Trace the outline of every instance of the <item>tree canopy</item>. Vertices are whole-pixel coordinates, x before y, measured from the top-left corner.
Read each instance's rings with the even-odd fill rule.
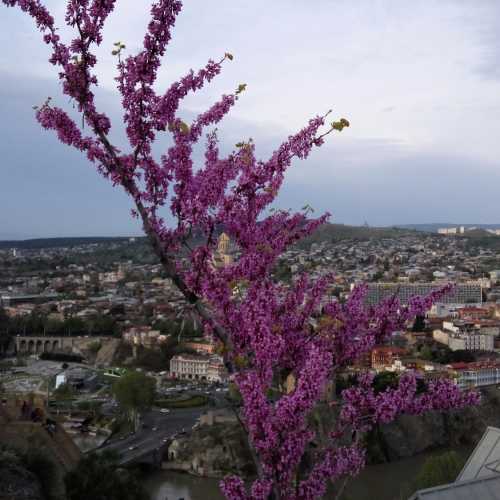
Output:
[[[68,500],[148,500],[148,496],[141,484],[138,475],[133,471],[117,468],[117,456],[108,452],[100,454],[85,455],[80,461],[76,469],[66,475],[65,480]]]
[[[445,453],[428,458],[417,475],[415,480],[414,487],[415,490],[424,489],[448,483],[455,481],[465,462],[455,451],[450,451]]]
[[[144,373],[137,371],[129,371],[117,380],[113,385],[112,391],[114,396],[122,408],[131,411],[142,411],[151,407],[154,401],[156,389],[156,382],[154,378],[146,376]]]

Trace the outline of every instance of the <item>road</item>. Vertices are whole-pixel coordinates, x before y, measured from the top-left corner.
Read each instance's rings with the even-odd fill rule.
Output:
[[[124,439],[119,439],[110,441],[104,446],[99,448],[99,452],[106,450],[112,450],[117,452],[122,458],[119,464],[129,463],[134,461],[141,457],[162,449],[170,439],[184,430],[189,431],[199,418],[204,412],[205,408],[197,408],[195,409],[182,409],[172,410],[167,414],[161,413],[159,409],[153,409],[142,416],[141,423],[141,429],[134,434],[130,435]]]

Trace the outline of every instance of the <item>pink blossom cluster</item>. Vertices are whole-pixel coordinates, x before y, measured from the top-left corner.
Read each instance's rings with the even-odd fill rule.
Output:
[[[293,160],[307,158],[315,147],[322,146],[325,136],[350,124],[345,119],[328,124],[326,114],[312,118],[304,128],[284,141],[267,160],[258,159],[252,139],[238,143],[230,154],[222,156],[215,127],[236,104],[245,88],[243,83],[187,124],[179,116],[180,103],[188,94],[200,90],[221,72],[224,63],[234,58],[226,52],[217,63],[211,60],[197,72],[192,71],[160,93],[157,89],[158,72],[182,6],[180,0],[157,0],[151,5],[151,16],[140,52],[124,57],[126,47],[120,42],[115,43],[117,60],[117,86],[121,96],[129,148],[125,153],[113,145],[110,138],[111,122],[107,116],[96,109],[94,97],[98,80],[94,72],[96,61],[94,48],[102,43],[103,24],[115,6],[114,0],[67,0],[65,23],[74,30],[75,38],[63,43],[51,15],[39,0],[0,0],[7,6],[20,8],[33,18],[45,41],[52,49],[50,62],[58,67],[63,93],[70,97],[88,130],[87,136],[67,112],[48,101],[35,112],[42,128],[55,131],[60,141],[85,153],[103,175],[130,195],[135,205],[133,215],[141,219],[146,234],[167,274],[200,316],[207,331],[223,345],[224,361],[243,397],[241,416],[259,477],[249,486],[239,477],[227,477],[220,486],[228,499],[314,499],[324,496],[329,481],[356,474],[364,464],[364,453],[357,437],[379,422],[389,422],[402,413],[414,414],[458,408],[479,402],[476,393],[462,393],[449,380],[429,383],[427,391],[417,395],[417,379],[412,373],[402,376],[397,387],[375,394],[370,375],[361,376],[357,385],[342,392],[338,422],[322,445],[310,424],[310,416],[324,396],[328,384],[344,368],[353,363],[418,314],[423,314],[449,287],[423,298],[415,297],[405,307],[395,296],[372,308],[364,305],[365,287],[357,286],[344,304],[327,298],[331,275],[314,282],[302,275],[288,288],[274,280],[272,272],[282,252],[311,233],[328,219],[329,213],[311,221],[306,212],[270,211]],[[221,226],[239,248],[240,257],[227,267],[214,266],[218,230]],[[171,145],[158,159],[153,153],[153,145],[160,134],[170,133]],[[205,137],[204,164],[195,164],[193,149]],[[194,231],[204,242],[192,249],[189,240]],[[176,222],[172,227],[166,223],[168,210]],[[305,455],[312,457],[312,466],[303,467]],[[181,248],[189,255],[187,263],[179,257]]]

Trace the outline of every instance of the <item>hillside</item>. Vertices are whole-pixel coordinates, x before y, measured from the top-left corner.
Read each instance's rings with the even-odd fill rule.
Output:
[[[364,241],[372,239],[395,238],[412,235],[420,235],[415,230],[387,227],[352,226],[340,224],[325,224],[319,228],[309,237],[305,239],[297,245],[301,248],[307,248],[313,243],[329,242],[333,243],[344,240],[353,240]]]
[[[63,247],[73,247],[83,245],[106,243],[114,243],[127,241],[129,237],[64,237],[60,238],[43,238],[23,240],[0,240],[0,249],[6,249],[13,248],[30,250],[31,249],[39,249]]]
[[[124,259],[134,257],[130,254],[141,253],[150,253],[146,237],[137,237],[133,243],[129,243],[129,237],[76,237],[74,238],[50,238],[40,239],[0,241],[0,249],[15,248],[19,249],[34,250],[63,247],[69,248],[82,245],[101,244],[113,244],[128,243],[127,250],[121,245],[117,248],[106,248],[106,254],[115,253]],[[312,235],[298,244],[302,248],[308,248],[312,243],[329,242],[337,242],[343,240],[354,240],[365,241],[370,239],[393,238],[417,234],[417,230],[392,227],[381,227],[353,226],[341,224],[325,224]],[[196,246],[205,240],[195,230],[190,241],[190,246]],[[220,227],[215,230],[216,237],[222,232],[224,228]],[[100,253],[98,247],[95,253]]]

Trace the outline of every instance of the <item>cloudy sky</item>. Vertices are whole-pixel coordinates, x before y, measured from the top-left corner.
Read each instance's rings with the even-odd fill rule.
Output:
[[[191,68],[196,69],[229,51],[236,56],[216,82],[184,102],[186,117],[205,109],[214,100],[243,82],[249,84],[247,92],[220,129],[225,146],[229,149],[240,139],[252,137],[264,159],[283,139],[306,123],[309,118],[332,108],[336,117],[348,117],[352,127],[331,138],[305,162],[293,165],[277,205],[286,208],[299,208],[308,202],[318,211],[330,210],[338,223],[381,225],[427,222],[500,223],[500,3],[496,0],[265,0],[186,0],[159,78],[160,90]],[[50,236],[139,234],[140,228],[129,220],[129,202],[123,194],[109,186],[79,154],[58,143],[53,134],[41,130],[33,117],[32,106],[51,96],[58,105],[68,105],[59,92],[55,69],[47,63],[49,54],[28,16],[0,5],[0,172],[0,238]],[[110,54],[114,41],[125,41],[128,53],[138,49],[147,23],[149,0],[118,0],[118,6],[108,21],[97,70],[100,78],[99,103],[114,119],[117,141],[121,141],[119,100],[114,89],[114,59]],[[60,22],[64,17],[64,0],[45,0]]]

